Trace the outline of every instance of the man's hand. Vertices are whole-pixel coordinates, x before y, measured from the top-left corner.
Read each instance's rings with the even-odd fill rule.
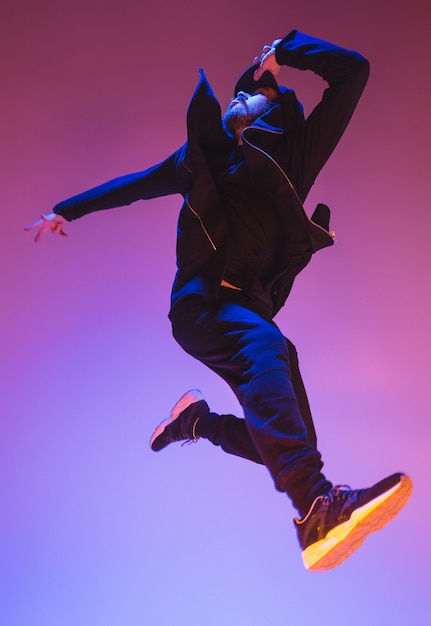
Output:
[[[63,227],[67,221],[60,215],[54,213],[50,213],[46,215],[42,214],[40,219],[29,225],[24,228],[25,231],[28,231],[39,228],[34,240],[37,243],[46,232],[50,231],[54,234],[58,234],[62,236],[67,236],[67,232],[64,232]]]
[[[280,72],[281,66],[276,62],[275,55],[276,47],[281,41],[281,39],[275,39],[271,45],[263,45],[263,51],[260,57],[256,56],[253,61],[255,64],[259,63],[259,66],[256,70],[254,74],[254,80],[259,80],[264,72],[268,70],[275,76]]]

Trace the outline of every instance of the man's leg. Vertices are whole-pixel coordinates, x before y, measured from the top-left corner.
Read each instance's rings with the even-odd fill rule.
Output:
[[[202,436],[208,439],[215,445],[219,445],[225,452],[239,456],[257,463],[264,463],[249,433],[245,420],[230,414],[218,416],[212,412],[209,417],[202,419]],[[306,427],[307,435],[307,440],[313,447],[317,447],[316,433],[305,388],[299,368],[296,348],[286,337],[285,339],[289,355],[292,383],[301,417]],[[197,428],[199,429],[199,422]]]
[[[316,433],[312,416],[308,399],[302,377],[300,372],[296,348],[290,340],[286,338],[287,345],[289,353],[289,357],[291,370],[291,377],[294,390],[301,416],[307,431],[307,440],[313,447],[317,448],[317,440]]]
[[[275,326],[241,307],[228,303],[210,311],[199,305],[174,320],[174,335],[184,349],[222,376],[231,386],[243,407],[247,427],[259,456],[271,473],[278,489],[287,493],[302,517],[294,519],[305,567],[318,572],[338,566],[357,549],[368,535],[386,525],[406,503],[412,491],[412,481],[399,472],[366,489],[353,490],[345,486],[332,487],[321,473],[322,463],[318,451],[312,444],[314,429],[293,346],[283,338]],[[206,405],[205,414],[213,417],[213,424],[222,421],[240,426],[235,435],[225,433],[226,440],[233,442],[243,427],[234,416],[219,416],[211,414],[201,394],[188,397],[181,411],[181,400],[177,409],[178,417],[170,421],[181,424],[184,416],[191,418],[192,430],[199,425],[196,416],[205,417],[197,408]],[[252,458],[251,448],[247,446],[245,455],[233,443],[231,452]],[[318,494],[310,505],[306,503],[312,493]]]
[[[320,454],[308,440],[310,424],[305,425],[291,379],[300,377],[293,346],[289,344],[274,324],[265,320],[255,313],[236,304],[228,302],[209,310],[198,304],[173,317],[173,329],[175,338],[186,351],[215,371],[230,385],[243,407],[247,429],[260,457],[271,473],[277,489],[288,494],[301,515],[305,515],[315,498],[328,492],[332,486],[321,473],[322,464]],[[291,354],[294,355],[294,368],[291,367]],[[316,440],[313,427],[310,439]],[[229,419],[224,419],[225,425],[229,423]],[[244,428],[238,424],[235,428]]]

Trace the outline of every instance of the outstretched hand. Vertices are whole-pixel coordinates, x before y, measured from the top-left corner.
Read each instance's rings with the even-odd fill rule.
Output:
[[[46,214],[41,214],[41,218],[37,220],[33,223],[23,228],[26,232],[34,229],[38,229],[37,233],[34,240],[37,243],[46,232],[50,231],[54,234],[58,234],[62,236],[67,236],[67,233],[63,230],[63,226],[66,224],[67,220],[63,217],[55,213]]]
[[[275,56],[276,46],[283,40],[279,39],[275,39],[271,45],[264,45],[262,54],[255,57],[253,62],[259,65],[254,74],[254,79],[255,81],[259,80],[265,71],[270,71],[275,77],[279,72],[282,66],[277,63]]]

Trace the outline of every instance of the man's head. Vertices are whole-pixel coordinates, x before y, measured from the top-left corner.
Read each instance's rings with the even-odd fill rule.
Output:
[[[252,92],[238,91],[235,96],[230,102],[227,109],[224,114],[222,119],[225,129],[231,134],[239,139],[241,131],[248,126],[267,110],[270,102],[278,96],[277,91],[272,87],[264,86],[260,86]]]
[[[265,71],[258,81],[254,81],[254,73],[259,65],[252,65],[239,78],[234,89],[234,97],[231,101],[223,117],[223,125],[228,132],[240,139],[240,134],[243,129],[248,126],[271,106],[270,102],[274,100],[280,107],[278,119],[283,127],[294,131],[304,123],[304,117],[302,105],[297,99],[293,90],[278,85],[276,79],[270,71]],[[260,99],[254,98],[260,94]]]

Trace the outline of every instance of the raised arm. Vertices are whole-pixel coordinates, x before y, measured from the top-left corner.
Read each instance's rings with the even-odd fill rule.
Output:
[[[338,143],[350,120],[368,79],[369,73],[369,62],[358,53],[302,33],[294,29],[282,39],[277,39],[270,45],[264,46],[261,56],[254,59],[260,64],[255,73],[255,79],[259,78],[264,71],[269,70],[276,76],[283,65],[300,70],[309,70],[317,74],[328,84],[321,101],[307,118],[303,128],[296,138],[305,171],[297,173],[300,181],[301,195],[306,196],[317,175]]]

